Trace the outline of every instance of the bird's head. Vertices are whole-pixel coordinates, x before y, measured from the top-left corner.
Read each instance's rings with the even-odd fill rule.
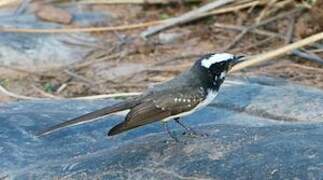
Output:
[[[209,54],[205,55],[198,60],[195,64],[193,69],[197,70],[203,77],[204,81],[206,81],[213,85],[211,86],[216,86],[217,90],[224,80],[229,70],[235,65],[243,61],[243,56],[237,56],[227,53],[211,53],[213,54]]]

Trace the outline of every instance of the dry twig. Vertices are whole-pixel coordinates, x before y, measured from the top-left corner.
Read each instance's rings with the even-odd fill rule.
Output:
[[[184,55],[176,56],[176,57],[160,62],[154,64],[153,66],[159,66],[167,64],[167,63],[177,61],[177,60],[188,59],[199,57],[204,54],[186,54]]]
[[[213,26],[218,28],[234,30],[239,31],[243,31],[247,29],[248,29],[248,27],[242,26],[233,25],[229,24],[218,23],[214,23],[214,25]],[[282,38],[285,37],[277,33],[270,32],[270,31],[256,29],[252,29],[248,32],[250,32],[261,35],[265,36],[276,37]]]
[[[80,28],[76,28],[54,29],[46,29],[14,28],[6,28],[2,27],[0,28],[0,32],[5,32],[26,33],[68,33],[89,32],[108,32],[123,31],[141,28],[149,27],[155,25],[162,24],[170,19],[162,21],[152,21],[143,23],[139,23],[127,25],[114,26],[104,27],[100,27]],[[206,17],[212,15],[222,14],[247,8],[253,6],[263,5],[265,3],[262,1],[255,1],[248,3],[244,4],[240,4],[236,6],[224,8],[201,14],[198,18]]]
[[[8,5],[13,4],[19,3],[19,0],[1,0],[0,3],[0,7]]]
[[[311,71],[318,72],[323,74],[323,69],[319,68],[312,67],[300,64],[291,64],[291,66],[293,66],[297,68],[301,68],[304,69]]]
[[[323,32],[321,32],[296,42],[274,50],[252,57],[247,61],[239,64],[233,67],[231,71],[237,71],[244,68],[255,65],[261,63],[271,60],[276,57],[286,54],[291,51],[305,46],[315,42],[323,39]]]
[[[301,51],[302,50],[294,50],[293,49],[292,54],[301,57],[299,58],[303,58],[318,64],[323,65],[323,59],[319,56],[315,54],[305,50]]]
[[[323,59],[315,54],[305,50],[301,51],[296,49],[292,51],[291,54],[311,61],[319,64],[323,65]],[[289,18],[290,20],[289,26],[288,29],[285,40],[287,44],[293,42],[293,37],[295,26],[296,16],[294,15]]]
[[[264,17],[268,14],[267,13],[269,10],[270,9],[272,8],[273,4],[277,2],[277,0],[270,0],[268,1],[267,1],[265,6],[259,15],[256,19],[256,23],[259,23],[263,18]]]
[[[7,90],[1,85],[0,86],[0,92],[4,94],[3,95],[14,98],[18,99],[33,100],[39,100],[44,98],[42,98],[32,97],[20,95],[13,93]]]
[[[56,96],[52,97],[52,96],[48,98],[42,98],[25,96],[16,94],[9,91],[2,86],[0,84],[0,92],[2,93],[6,96],[11,97],[16,99],[31,100],[38,100],[55,99],[64,99],[81,100],[91,100],[95,99],[112,98],[121,97],[136,96],[142,94],[139,92],[121,93],[110,94],[100,95],[89,96],[70,98],[65,98]]]
[[[64,70],[65,73],[74,78],[78,79],[91,85],[95,85],[94,84],[93,82],[95,81],[92,81],[86,78],[75,73],[71,71],[66,69],[67,70]]]
[[[251,7],[256,6],[264,5],[266,3],[263,1],[255,1],[253,0],[252,2],[248,2],[244,4],[237,4],[239,5],[229,7],[225,7],[208,12],[203,14],[203,18],[204,17],[212,15],[222,14],[232,12],[237,11]]]
[[[177,3],[180,1],[176,0],[82,0],[78,3],[87,4],[164,4]],[[199,2],[202,0],[183,0],[183,2],[188,3]]]
[[[296,16],[294,15],[290,17],[289,18],[290,22],[288,28],[288,30],[286,34],[286,40],[285,40],[287,44],[291,43],[293,41],[293,37],[295,26]]]
[[[162,23],[164,21],[152,21],[150,22],[142,23],[138,23],[134,24],[126,25],[103,27],[82,28],[75,28],[55,29],[44,29],[16,28],[6,28],[0,27],[0,32],[6,32],[25,33],[69,33],[88,32],[101,32],[114,31],[129,30],[147,27],[158,24]]]
[[[245,4],[242,3],[231,7],[226,7],[214,10],[209,12],[205,11],[205,13],[197,13],[195,12],[196,10],[189,12],[181,16],[163,21],[166,23],[169,21],[173,20],[172,25],[170,21],[170,25],[164,24],[159,25],[159,27],[162,28],[158,30],[156,26],[155,28],[157,29],[149,29],[145,31],[140,36],[147,37],[163,30],[177,25],[178,24],[183,24],[188,22],[193,21],[197,19],[206,17],[208,16],[222,14],[240,10],[251,7],[253,7],[265,4],[265,2],[261,1],[254,1],[250,2],[246,1]],[[187,14],[191,15],[193,17],[188,16]],[[193,13],[191,14],[188,13]],[[179,18],[184,18],[182,19]]]
[[[295,9],[291,11],[277,15],[277,16],[270,18],[259,23],[253,25],[244,30],[237,36],[236,37],[232,42],[228,44],[229,45],[222,50],[225,51],[226,51],[236,46],[239,41],[251,30],[267,24],[282,18],[284,18],[292,14],[299,12],[303,10],[302,8],[298,9]]]
[[[145,31],[141,33],[141,37],[146,38],[149,36],[153,35],[161,31],[172,27],[178,25],[182,24],[195,20],[199,18],[204,17],[203,14],[213,9],[220,7],[229,3],[234,2],[234,0],[218,0],[211,3],[209,3],[197,9],[191,11],[180,16],[168,19],[169,20],[164,21],[164,23],[155,27],[152,27]]]
[[[53,99],[62,99],[62,98],[51,94],[46,92],[43,90],[34,85],[31,86],[36,90],[34,91],[36,91],[42,95],[42,96]]]
[[[323,49],[314,49],[312,50],[308,50],[309,52],[314,53],[322,53],[323,51]]]
[[[67,83],[63,83],[56,91],[57,94],[59,94],[67,87]]]
[[[95,61],[96,63],[104,61],[109,60],[115,59],[121,56],[123,54],[121,53],[115,53],[117,54],[108,55],[110,56],[105,56],[101,58],[95,59]],[[93,61],[89,60],[87,61],[86,61],[82,63],[75,65],[73,68],[77,70],[84,68],[93,64]]]

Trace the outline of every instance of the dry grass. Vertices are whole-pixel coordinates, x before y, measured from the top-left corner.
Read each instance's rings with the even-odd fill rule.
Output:
[[[75,99],[90,99],[116,97],[132,95],[138,95],[137,91],[145,89],[150,83],[164,81],[176,75],[192,64],[192,60],[201,55],[207,51],[221,51],[220,48],[227,46],[227,51],[236,53],[259,54],[255,56],[250,56],[249,61],[234,67],[233,71],[237,71],[244,68],[256,65],[273,60],[279,60],[278,56],[288,55],[292,50],[304,47],[323,38],[323,33],[318,33],[303,39],[298,39],[288,26],[287,30],[296,42],[282,46],[280,41],[285,41],[286,34],[274,31],[270,28],[267,28],[268,23],[271,27],[274,21],[277,24],[283,23],[287,16],[283,13],[294,11],[297,7],[292,8],[287,6],[293,5],[294,1],[288,0],[279,1],[243,0],[215,9],[199,15],[199,18],[213,16],[216,22],[212,24],[206,24],[207,21],[197,21],[195,25],[182,26],[175,29],[190,29],[194,35],[184,40],[185,44],[181,43],[173,45],[156,45],[148,44],[157,37],[150,38],[146,41],[138,39],[120,48],[113,47],[114,51],[106,53],[103,57],[90,59],[81,63],[66,67],[55,68],[47,72],[36,72],[14,67],[4,67],[7,69],[25,74],[27,76],[21,80],[30,82],[32,88],[25,87],[29,92],[23,95],[9,91],[11,87],[0,86],[0,92],[5,96],[17,99],[34,99],[51,98],[58,99],[72,97],[78,97]],[[111,32],[109,34],[116,34],[124,30],[129,36],[138,38],[141,30],[152,26],[163,24],[166,20],[157,20],[153,18],[145,18],[148,22],[142,23],[103,27],[75,28],[53,29],[31,29],[1,28],[0,32],[33,33],[59,33],[82,32]],[[102,66],[110,67],[105,63],[114,63],[117,67],[121,61],[124,62],[132,62],[147,63],[149,68],[142,71],[113,80],[107,78],[99,79],[95,76],[95,67]],[[239,24],[221,23],[221,18],[227,18],[229,22],[235,22],[229,18],[238,14],[249,16],[244,25]],[[54,92],[48,92],[42,87],[45,81],[55,84],[57,87]],[[214,39],[223,44],[219,44],[211,49],[205,41],[212,42]],[[202,51],[194,52],[190,52],[187,48],[192,46],[197,48],[201,46]],[[315,53],[321,53],[321,49],[315,49],[311,48],[308,52]],[[71,68],[75,74],[64,73]],[[274,13],[278,14],[272,18],[267,18]],[[196,46],[192,40],[198,39]],[[93,94],[105,94],[101,95],[87,96]],[[271,45],[263,49],[268,43]],[[198,28],[199,26],[206,27],[202,29]],[[257,19],[253,14],[259,15]],[[157,58],[163,59],[156,62]],[[137,86],[139,81],[142,86]],[[292,22],[291,27],[296,26]],[[241,32],[237,36],[236,32]],[[234,45],[234,50],[230,43]],[[207,48],[202,48],[204,44]],[[134,22],[138,22],[137,18]]]

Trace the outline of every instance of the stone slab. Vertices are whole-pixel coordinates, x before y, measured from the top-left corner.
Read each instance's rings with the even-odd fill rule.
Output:
[[[207,133],[209,137],[192,138],[186,135],[182,135],[183,130],[173,122],[170,126],[181,142],[177,143],[173,142],[164,131],[160,123],[156,123],[113,137],[106,137],[107,131],[114,125],[124,119],[123,115],[112,115],[95,122],[66,129],[52,134],[43,138],[38,138],[33,135],[45,128],[68,119],[116,102],[115,100],[77,101],[70,100],[42,101],[24,101],[0,105],[0,178],[7,179],[51,179],[55,178],[70,179],[219,179],[319,179],[323,178],[323,126],[322,122],[323,102],[323,91],[289,83],[284,81],[260,77],[241,80],[231,79],[225,84],[216,100],[208,107],[185,118],[185,122],[199,132]]]

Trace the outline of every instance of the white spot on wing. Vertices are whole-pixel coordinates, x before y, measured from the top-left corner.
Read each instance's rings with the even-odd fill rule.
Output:
[[[227,53],[218,53],[220,54],[215,54],[211,56],[208,58],[204,59],[201,61],[201,65],[206,68],[208,68],[213,64],[229,60],[234,58],[234,55]]]
[[[167,118],[162,120],[162,122],[166,122],[175,118],[185,116],[190,114],[198,110],[199,110],[204,107],[211,103],[213,100],[217,95],[217,91],[208,90],[208,92],[207,96],[204,100],[191,110],[186,112],[181,113],[173,116],[167,117]]]

